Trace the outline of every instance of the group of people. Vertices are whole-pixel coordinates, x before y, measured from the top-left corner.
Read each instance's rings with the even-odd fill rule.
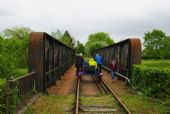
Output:
[[[91,57],[90,56],[89,62],[86,62],[83,57],[82,54],[78,54],[76,57],[75,67],[77,68],[76,72],[76,76],[78,76],[83,74],[83,65],[95,66],[98,70],[100,74],[101,77],[102,74],[102,61],[103,63],[102,57],[98,54],[96,54],[95,59]],[[110,63],[109,67],[111,72],[112,80],[113,78],[113,81],[115,76],[114,75],[117,68],[117,65],[115,60],[113,59]]]

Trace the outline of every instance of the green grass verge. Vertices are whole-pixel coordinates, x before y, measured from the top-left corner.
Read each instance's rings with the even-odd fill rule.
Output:
[[[71,111],[73,105],[74,99],[74,95],[64,96],[48,95],[42,95],[41,97],[37,99],[35,103],[32,103],[34,104],[30,107],[28,109],[24,114],[64,114],[71,113],[68,111]]]
[[[158,68],[165,70],[170,70],[170,60],[142,60],[142,64],[140,65],[143,65],[147,67],[151,67]]]
[[[132,113],[133,114],[145,114],[143,113],[148,114],[166,114],[170,113],[170,108],[169,110],[170,104],[170,100],[168,97],[166,100],[162,101],[157,100],[146,97],[142,95],[127,94],[127,95],[122,96],[120,97],[121,99]]]

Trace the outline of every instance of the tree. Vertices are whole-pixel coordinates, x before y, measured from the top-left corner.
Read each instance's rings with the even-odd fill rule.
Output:
[[[2,36],[5,38],[9,39],[13,38],[20,39],[28,39],[29,38],[29,34],[30,32],[31,34],[32,30],[26,27],[14,27],[16,28],[6,29],[2,32]]]
[[[85,48],[83,44],[78,41],[77,42],[77,46],[75,48],[77,54],[82,53],[84,56],[85,52]]]
[[[167,36],[163,43],[163,49],[162,47],[161,53],[164,59],[170,59],[170,36]]]
[[[86,49],[86,53],[89,54],[94,50],[98,49],[99,48],[100,48],[113,44],[114,42],[110,36],[108,36],[110,35],[104,32],[97,32],[99,33],[91,34],[88,36],[88,40],[85,45]]]
[[[70,35],[68,31],[65,31],[64,35],[59,39],[61,42],[68,46],[72,48],[75,48],[75,39]]]
[[[148,58],[152,58],[156,59],[163,58],[162,51],[160,50],[162,50],[164,45],[164,41],[166,38],[166,34],[160,30],[155,29],[151,32],[149,32],[145,33],[144,40],[144,48],[145,46],[144,52],[144,56],[146,56]]]
[[[1,33],[3,38],[7,41],[9,41],[6,43],[10,45],[6,45],[8,46],[8,53],[9,53],[11,54],[9,55],[14,57],[17,68],[23,68],[27,67],[28,51],[29,35],[32,30],[28,28],[24,27],[20,27],[16,28],[6,29]]]
[[[56,39],[60,39],[63,35],[61,31],[60,30],[56,30],[56,31],[51,32],[51,36]]]

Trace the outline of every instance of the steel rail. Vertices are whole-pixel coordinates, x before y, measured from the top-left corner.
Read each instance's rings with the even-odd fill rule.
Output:
[[[80,103],[80,79],[77,79],[77,85],[76,98],[76,105],[75,114],[78,114],[79,113],[79,109],[80,105],[79,107]]]
[[[103,96],[106,92],[104,89],[104,87],[103,89],[100,83],[99,83],[95,77],[93,77],[94,80],[99,90],[102,94]]]
[[[121,106],[126,112],[127,114],[131,114],[131,113],[127,107],[125,105],[119,98],[116,94],[110,86],[109,88],[109,86],[106,82],[106,81],[102,79],[101,81],[102,81],[104,85],[105,83],[105,85],[112,94],[118,101]]]

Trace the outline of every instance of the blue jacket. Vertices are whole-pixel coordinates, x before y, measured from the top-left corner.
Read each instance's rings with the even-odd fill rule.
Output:
[[[95,60],[97,63],[98,64],[102,64],[102,57],[100,55],[96,55]]]

